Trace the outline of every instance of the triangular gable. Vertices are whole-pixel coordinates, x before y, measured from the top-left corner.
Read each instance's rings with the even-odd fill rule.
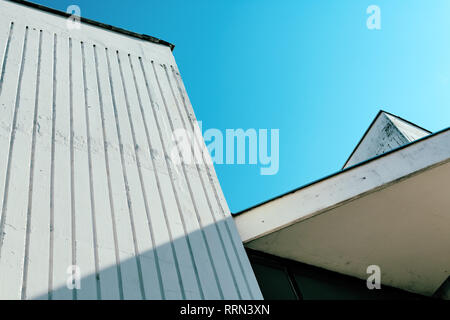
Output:
[[[430,134],[431,132],[397,116],[384,111],[380,111],[354,150],[345,164],[343,169],[347,168],[376,156],[397,148],[416,140],[424,137]]]

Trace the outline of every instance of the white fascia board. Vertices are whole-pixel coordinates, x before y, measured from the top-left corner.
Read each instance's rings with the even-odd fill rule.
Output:
[[[238,230],[244,243],[251,241],[328,210],[371,192],[390,185],[409,176],[450,160],[450,127],[440,132],[421,139],[402,147],[342,171],[336,174],[249,210],[235,217]]]

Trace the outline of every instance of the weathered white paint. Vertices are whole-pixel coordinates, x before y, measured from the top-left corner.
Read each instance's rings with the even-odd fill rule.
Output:
[[[363,279],[367,279],[366,268],[370,265],[380,265],[382,272],[382,283],[426,295],[432,295],[449,275],[450,261],[448,250],[450,243],[450,201],[448,195],[450,176],[450,128],[441,132],[360,165],[356,166],[267,203],[235,217],[239,232],[246,246],[253,249],[314,265]]]
[[[344,166],[346,168],[399,147],[428,135],[431,133],[417,126],[391,114],[381,111],[376,118]]]
[[[0,1],[0,112],[0,206],[1,210],[0,223],[0,299],[183,299],[262,299],[261,294],[213,168],[205,165],[177,165],[169,159],[173,148],[172,131],[180,127],[192,132],[198,125],[170,48],[85,24],[80,29],[68,30],[63,17],[6,1]],[[67,270],[73,263],[81,268],[81,290],[72,291],[66,288]],[[204,141],[195,141],[205,149]],[[204,161],[210,155],[203,151]]]

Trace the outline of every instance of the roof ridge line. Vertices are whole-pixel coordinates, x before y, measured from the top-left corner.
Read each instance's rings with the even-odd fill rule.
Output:
[[[101,28],[135,38],[161,45],[168,46],[173,52],[175,45],[171,43],[161,39],[151,36],[145,34],[141,34],[121,28],[106,24],[93,20],[86,18],[80,16],[80,21],[86,24]],[[35,3],[23,0],[5,0],[14,3],[19,4],[53,14],[65,17],[70,17],[73,15],[65,12],[52,8]]]

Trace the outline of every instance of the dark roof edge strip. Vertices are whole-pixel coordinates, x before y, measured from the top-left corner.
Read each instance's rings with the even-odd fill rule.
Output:
[[[448,128],[441,130],[406,144],[382,154],[376,156],[339,171],[331,174],[307,184],[294,189],[278,196],[276,196],[246,209],[236,213],[232,213],[232,216],[237,216],[245,213],[268,203],[306,188],[310,186],[328,179],[361,166],[378,159],[418,143],[436,136],[445,132],[450,131],[450,126]]]
[[[384,113],[399,119],[411,125],[431,134],[432,132],[422,127],[403,118],[391,113],[381,109],[377,114],[367,129],[350,155],[347,159],[342,168],[343,170],[347,164],[350,160],[364,139],[378,118],[382,113]]]
[[[110,25],[98,22],[94,20],[89,19],[82,17],[80,17],[81,22],[98,27],[111,31],[132,37],[158,44],[168,46],[173,52],[175,45],[163,40],[144,34],[140,34]],[[57,15],[65,17],[71,17],[72,15],[68,13],[51,8],[38,4],[27,1],[21,0],[7,0],[7,1],[19,4],[36,9]]]

